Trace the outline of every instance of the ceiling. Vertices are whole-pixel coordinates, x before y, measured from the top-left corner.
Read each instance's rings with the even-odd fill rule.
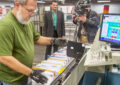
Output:
[[[0,2],[13,2],[13,0],[0,0]]]
[[[78,2],[78,0],[58,0],[59,2],[64,1],[65,4],[74,4]],[[120,0],[109,0],[111,1],[107,4],[112,3],[120,3]],[[97,0],[91,0],[91,3],[96,4],[104,4],[102,3],[98,3]],[[0,2],[12,2],[14,0],[0,0]],[[53,0],[41,0],[48,3],[49,3]],[[37,1],[42,1],[40,0],[39,0]],[[106,2],[105,2],[103,3],[108,3]],[[108,1],[106,0],[105,0],[104,1]],[[83,0],[81,0],[81,1],[82,1]],[[103,1],[103,0],[102,0],[102,1]]]
[[[65,3],[73,3],[71,4],[76,3],[77,3],[78,0],[65,0]],[[106,3],[120,3],[120,0],[110,0],[111,1],[109,2],[103,2]],[[102,3],[98,3],[97,1],[99,0],[91,0],[91,3],[96,4],[104,4]],[[109,1],[109,0],[101,0],[104,1]],[[81,1],[82,1],[83,0],[81,0]]]
[[[104,1],[111,1],[109,2],[103,2],[106,3],[120,3],[120,0],[101,0]],[[97,1],[99,0],[91,0],[91,3],[99,3]]]

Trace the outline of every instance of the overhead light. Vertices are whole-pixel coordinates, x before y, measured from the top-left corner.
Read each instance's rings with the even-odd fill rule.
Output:
[[[43,1],[37,1],[37,3],[46,3]]]
[[[109,0],[97,0],[98,3],[110,2],[112,1]]]

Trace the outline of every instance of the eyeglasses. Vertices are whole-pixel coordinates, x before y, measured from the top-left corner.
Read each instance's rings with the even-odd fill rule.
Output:
[[[29,9],[28,9],[24,7],[22,8],[25,8],[25,10],[29,13],[30,13],[30,14],[35,12],[35,10]]]

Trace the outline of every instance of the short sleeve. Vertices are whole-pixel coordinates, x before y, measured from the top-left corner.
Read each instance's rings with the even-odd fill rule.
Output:
[[[34,41],[38,40],[40,37],[40,33],[36,31],[35,27],[32,21],[33,32],[34,36]]]
[[[12,56],[13,49],[14,45],[13,41],[14,37],[14,30],[13,30],[8,26],[1,24],[0,25],[0,56]]]
[[[34,29],[34,41],[38,40],[40,38],[40,34]]]

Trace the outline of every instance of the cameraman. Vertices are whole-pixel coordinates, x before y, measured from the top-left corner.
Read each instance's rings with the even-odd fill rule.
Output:
[[[80,36],[82,32],[83,34],[86,33],[87,37],[89,43],[92,43],[94,40],[96,33],[98,29],[99,21],[100,23],[100,18],[98,14],[94,11],[91,10],[90,5],[89,5],[85,7],[86,8],[84,9],[89,11],[85,13],[86,14],[81,15],[78,17],[77,17],[73,15],[73,20],[74,24],[77,24],[78,21],[81,21],[83,23],[83,27],[86,29],[79,29],[78,33],[79,33]]]

